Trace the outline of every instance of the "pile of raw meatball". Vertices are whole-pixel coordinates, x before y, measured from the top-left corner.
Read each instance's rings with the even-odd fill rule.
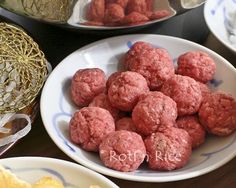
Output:
[[[154,5],[153,0],[92,0],[89,5],[87,11],[87,18],[89,21],[84,23],[85,25],[104,26],[113,26],[132,25],[136,25],[144,23],[150,20],[154,20],[163,18],[170,15],[170,11],[164,10],[153,11],[153,7]]]
[[[162,171],[167,171],[177,169],[183,167],[189,160],[193,149],[198,147],[205,142],[206,133],[222,136],[226,136],[232,134],[236,129],[236,101],[231,95],[221,92],[211,92],[206,83],[213,79],[216,69],[215,61],[206,53],[199,51],[190,51],[178,57],[178,66],[175,71],[172,59],[168,51],[162,48],[155,48],[151,44],[140,41],[135,43],[125,55],[124,65],[126,70],[122,72],[115,72],[106,80],[105,74],[101,69],[95,68],[78,70],[72,78],[71,89],[71,97],[75,104],[82,109],[75,112],[69,124],[70,137],[72,141],[80,146],[86,151],[99,152],[100,157],[105,166],[120,171],[135,171],[145,160],[151,169]]]

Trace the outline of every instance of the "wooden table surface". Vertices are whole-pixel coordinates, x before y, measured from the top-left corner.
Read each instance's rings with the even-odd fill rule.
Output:
[[[236,157],[229,162],[223,166],[214,171],[196,178],[174,182],[164,183],[144,183],[128,181],[107,177],[110,179],[122,188],[169,188],[176,187],[174,188],[201,187],[224,188],[231,188],[235,187],[236,183]],[[32,127],[30,133],[21,140],[12,148],[6,153],[1,158],[24,156],[39,156],[55,158],[63,159],[65,160],[74,161],[66,155],[56,146],[48,135],[44,128],[43,124],[39,115],[38,116]],[[204,43],[204,45],[217,52],[231,62],[236,68],[236,55],[231,52],[221,45],[217,39],[211,34],[207,38],[207,39]]]

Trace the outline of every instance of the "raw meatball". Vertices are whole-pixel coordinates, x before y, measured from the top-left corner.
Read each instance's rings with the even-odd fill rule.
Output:
[[[131,60],[136,57],[136,56],[141,54],[153,48],[152,45],[146,42],[140,41],[136,42],[135,42],[127,53],[126,52],[125,59],[125,67],[128,71],[129,67],[129,64],[130,60]]]
[[[147,11],[152,11],[153,9],[154,4],[153,0],[146,0],[147,7]]]
[[[149,19],[146,15],[145,15],[138,12],[131,12],[131,13],[127,15],[122,19],[121,23],[125,25],[133,25],[137,24],[138,25],[140,23],[144,23],[150,20]]]
[[[107,89],[108,89],[113,81],[113,80],[117,79],[115,78],[121,74],[121,72],[115,72],[111,74],[108,79],[106,83],[106,85]]]
[[[136,72],[126,71],[127,72],[122,72],[111,84],[108,90],[108,96],[110,101],[113,106],[121,110],[126,111],[131,111],[134,107],[138,101],[138,97],[142,94],[148,91],[149,91],[149,89],[147,85],[147,83],[144,77]]]
[[[165,95],[160,92],[151,92],[146,95],[142,96],[141,99],[135,107],[132,113],[132,119],[137,130],[137,132],[143,135],[149,135],[161,129],[165,128],[169,126],[173,126],[177,117],[177,107],[175,102],[169,97]]]
[[[75,143],[81,146],[84,150],[91,151],[98,151],[98,148],[102,140],[107,137],[108,134],[114,132],[115,130],[115,125],[114,120],[110,113],[106,110],[98,107],[85,107],[80,110],[76,112],[75,113],[70,121],[69,126],[69,131],[71,140]]]
[[[197,147],[205,142],[205,136],[206,134],[204,129],[200,123],[198,117],[195,115],[191,115],[193,116],[187,116],[179,117],[176,122],[178,128],[185,129],[183,130],[187,131],[191,138],[192,148],[196,148]]]
[[[139,12],[137,13],[145,14],[147,11],[147,7],[146,0],[129,0],[127,5],[126,10],[127,14],[134,12]]]
[[[167,51],[167,50],[159,48],[152,48],[154,49],[149,49],[145,51],[142,53],[138,54],[134,57],[128,60],[129,69],[132,71],[137,72],[144,76],[146,79],[151,90],[156,90],[160,89],[160,88],[165,81],[174,76],[174,66],[171,58]]]
[[[109,4],[114,3],[118,4],[125,9],[129,0],[105,0],[106,4],[107,7],[108,5]]]
[[[104,23],[103,22],[91,21],[88,21],[81,23],[82,25],[95,26],[104,26]]]
[[[136,132],[136,128],[134,124],[132,119],[129,117],[126,117],[122,118],[117,121],[116,122],[116,130],[125,130],[129,131]]]
[[[92,100],[95,96],[105,91],[106,84],[106,80],[105,73],[100,69],[96,68],[93,68],[89,69],[81,69],[77,71],[74,75],[72,79],[71,88],[71,95],[72,99],[75,103],[77,105],[80,107],[87,106]]]
[[[193,79],[187,76],[175,75],[163,84],[161,91],[166,95],[170,97],[177,103],[178,115],[182,116],[183,115],[191,115],[195,113],[199,110],[200,105],[202,101],[202,96],[199,84]]]
[[[211,91],[207,85],[201,82],[198,82],[198,84],[199,84],[202,96],[202,99],[209,94],[211,94]]]
[[[97,95],[89,105],[89,107],[98,107],[108,110],[111,114],[113,116],[114,120],[117,120],[119,117],[119,110],[112,106],[109,100],[107,95],[103,93],[102,93],[98,95]]]
[[[124,9],[118,4],[112,3],[114,4],[109,4],[106,9],[105,12],[104,24],[105,23],[109,23],[107,24],[112,23],[118,22],[125,16],[124,12]]]
[[[148,16],[150,20],[154,20],[159,19],[166,17],[170,15],[170,12],[167,10],[159,10],[157,11],[151,12],[151,15],[149,12],[149,16]]]
[[[203,52],[197,51],[191,51],[193,52],[188,52],[182,55],[178,58],[178,64],[177,73],[183,75],[191,77],[198,81],[205,83],[208,81],[212,80],[216,70],[216,66],[214,60],[207,54]]]
[[[103,140],[99,147],[99,151],[100,157],[104,164],[108,167],[116,170],[125,172],[132,171],[136,170],[140,165],[143,161],[146,155],[146,151],[144,143],[141,137],[141,136],[136,133],[128,131],[122,130],[121,131],[117,131],[110,134]]]
[[[225,136],[229,135],[235,131],[236,129],[236,102],[232,96],[221,92],[215,92],[217,93],[212,93],[203,99],[202,105],[201,106],[199,110],[199,118],[202,125],[206,128],[209,133],[214,134],[220,136]]]
[[[105,11],[105,0],[92,0],[90,4],[89,5],[88,13],[87,14],[88,20],[93,21],[99,22],[103,22]]]
[[[161,132],[157,132],[152,134],[148,137],[146,138],[144,142],[146,147],[148,159],[148,164],[151,169],[164,171],[168,171],[181,168],[182,167],[189,161],[191,154],[192,150],[191,145],[191,139],[189,135],[185,130],[172,127],[167,129],[166,129]]]

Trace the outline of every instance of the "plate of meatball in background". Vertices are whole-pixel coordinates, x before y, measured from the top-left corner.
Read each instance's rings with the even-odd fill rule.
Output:
[[[75,5],[73,13],[68,21],[69,24],[75,26],[83,28],[97,29],[101,30],[102,29],[119,29],[130,28],[140,26],[145,26],[156,23],[161,21],[166,20],[176,15],[177,13],[168,1],[158,0],[152,1],[154,0],[94,0],[90,1],[78,1]]]
[[[88,45],[74,52],[63,60],[53,71],[46,82],[41,97],[41,114],[44,125],[49,135],[60,149],[77,162],[102,174],[122,179],[147,182],[162,182],[175,181],[195,177],[209,172],[223,165],[236,156],[236,100],[236,70],[229,62],[214,52],[202,46],[186,40],[167,36],[155,35],[125,35],[106,39]]]
[[[76,28],[92,30],[117,30],[130,29],[141,28],[161,22],[200,6],[206,1],[204,0],[193,0],[195,1],[183,0],[180,1],[172,0],[111,0],[86,0],[82,1],[77,1],[73,6],[70,18],[67,21],[68,25],[72,26]]]

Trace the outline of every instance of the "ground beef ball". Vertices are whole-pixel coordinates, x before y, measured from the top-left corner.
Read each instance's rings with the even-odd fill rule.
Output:
[[[106,4],[107,7],[108,5],[109,4],[114,3],[118,4],[125,9],[129,0],[105,0]]]
[[[203,52],[197,51],[190,51],[192,52],[188,52],[182,55],[178,58],[178,64],[177,73],[183,75],[191,77],[198,81],[205,83],[208,81],[212,80],[216,70],[216,65],[213,59],[207,54]]]
[[[201,82],[198,82],[198,84],[199,84],[202,96],[202,98],[203,98],[209,94],[211,94],[211,91],[209,87],[205,84]]]
[[[137,72],[144,76],[146,79],[151,90],[156,90],[160,89],[160,88],[165,81],[174,76],[174,66],[171,58],[167,51],[167,50],[159,48],[152,48],[154,49],[149,49],[142,53],[128,60],[129,69],[132,71]]]
[[[146,0],[129,0],[126,8],[126,13],[128,14],[134,12],[138,12],[142,14],[145,14],[147,11],[147,7]]]
[[[205,142],[205,137],[206,133],[204,128],[203,127],[200,123],[197,115],[192,115],[190,116],[183,116],[178,118],[176,122],[177,127],[185,130],[186,131],[187,131],[191,138],[192,148],[196,148],[197,147]]]
[[[146,138],[144,142],[146,147],[148,159],[148,164],[151,169],[164,171],[168,171],[181,168],[182,167],[189,161],[191,154],[192,150],[191,145],[191,139],[189,135],[185,130],[172,127],[167,129],[166,129],[161,132],[157,132],[152,134],[148,137]]]
[[[82,25],[95,26],[104,26],[104,23],[102,22],[91,21],[88,21],[81,23]]]
[[[146,0],[147,10],[148,11],[153,11],[153,8],[154,4],[153,0]]]
[[[173,126],[177,117],[177,107],[175,102],[169,97],[165,95],[160,92],[151,92],[146,95],[147,96],[142,96],[142,98],[135,107],[132,113],[132,119],[136,128],[138,133],[145,136],[149,135],[159,130],[164,128],[164,129],[169,126]]]
[[[144,93],[150,90],[148,89],[147,83],[144,77],[136,72],[126,71],[127,72],[123,72],[118,76],[116,78],[111,84],[108,90],[108,96],[110,101],[112,105],[113,106],[121,110],[126,111],[131,111],[134,107],[138,101],[139,96]]]
[[[161,91],[166,95],[170,97],[177,103],[178,115],[182,116],[183,115],[191,115],[195,113],[199,110],[200,105],[202,101],[202,97],[200,87],[198,83],[193,79],[187,76],[175,75],[163,84]]]
[[[121,24],[128,25],[133,25],[137,24],[138,25],[140,23],[144,23],[150,20],[149,19],[146,15],[145,15],[138,12],[131,12],[131,13],[127,15],[121,20]]]
[[[75,103],[77,105],[80,107],[87,106],[92,100],[95,96],[105,91],[106,83],[106,79],[105,74],[101,69],[95,68],[86,69],[81,69],[77,71],[74,75],[72,79],[71,86],[71,95],[72,99]]]
[[[145,146],[141,137],[141,136],[136,133],[128,131],[122,130],[121,131],[117,131],[110,134],[104,139],[100,145],[99,150],[100,157],[103,162],[107,167],[120,171],[128,172],[129,171],[133,171],[137,169],[143,161],[146,155],[146,151]]]
[[[136,128],[133,122],[132,118],[128,117],[123,117],[125,118],[122,118],[117,121],[116,122],[116,130],[125,130],[129,131],[136,132]]]
[[[98,107],[85,107],[80,110],[76,112],[75,113],[70,121],[69,126],[69,131],[71,140],[75,143],[81,146],[84,150],[91,151],[98,151],[98,148],[102,140],[110,133],[114,132],[115,130],[115,125],[114,120],[110,113],[106,110]]]
[[[105,0],[92,0],[90,4],[89,5],[88,11],[87,14],[88,20],[93,21],[99,22],[103,22],[105,11]]]
[[[214,92],[216,93],[211,93],[211,94],[204,98],[201,106],[199,110],[199,118],[202,125],[206,128],[209,133],[214,134],[220,136],[225,136],[229,135],[235,131],[236,129],[236,102],[234,98],[231,95],[220,92]]]
[[[107,95],[103,93],[102,93],[98,95],[92,100],[92,101],[89,105],[89,107],[98,107],[108,110],[111,114],[113,116],[114,120],[117,120],[119,117],[119,110],[111,105],[110,101],[109,100]]]
[[[118,4],[112,3],[114,4],[109,4],[106,9],[105,12],[104,23],[112,23],[119,22],[125,15],[124,13],[124,9]]]
[[[170,15],[170,12],[167,10],[160,10],[152,12],[150,13],[152,14],[148,13],[149,16],[148,16],[150,20],[154,20],[159,19],[166,17]]]
[[[121,74],[121,72],[115,72],[113,73],[109,76],[107,81],[106,84],[107,89],[108,89],[113,81],[113,80],[117,79],[115,78]]]
[[[141,54],[153,48],[153,46],[149,43],[141,41],[137,41],[139,42],[135,42],[127,53],[126,52],[125,59],[125,67],[128,71],[129,67],[129,63],[131,59],[132,62],[132,59],[136,57],[136,56]]]

